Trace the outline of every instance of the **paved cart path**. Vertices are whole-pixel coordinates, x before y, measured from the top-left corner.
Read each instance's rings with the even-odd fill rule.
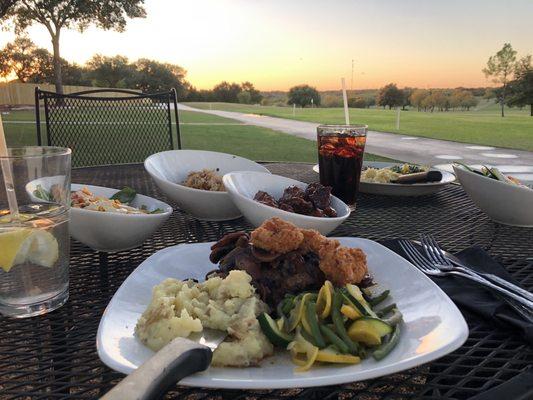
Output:
[[[406,135],[381,132],[369,131],[365,150],[370,153],[395,159],[429,165],[443,164],[458,161],[469,164],[483,164],[517,166],[533,166],[533,152],[501,148],[418,137]],[[316,127],[320,124],[309,122],[292,120],[288,119],[226,111],[197,109],[180,103],[179,110],[202,112],[236,120],[243,123],[267,128],[312,140],[316,140]]]

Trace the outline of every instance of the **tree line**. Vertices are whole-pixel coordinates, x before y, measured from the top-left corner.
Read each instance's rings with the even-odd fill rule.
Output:
[[[262,96],[251,82],[235,83],[222,82],[210,90],[198,90],[186,80],[186,70],[178,65],[143,58],[130,62],[127,57],[119,55],[113,56],[107,56],[96,54],[83,65],[69,62],[61,57],[60,61],[62,68],[62,83],[68,85],[116,88],[138,89],[144,92],[155,92],[176,88],[179,99],[185,101],[207,101],[236,102],[248,104],[253,104],[261,102]],[[27,83],[50,83],[55,81],[53,56],[47,49],[38,47],[28,38],[24,36],[18,36],[14,41],[7,44],[0,53],[0,77],[15,75],[20,82]]]

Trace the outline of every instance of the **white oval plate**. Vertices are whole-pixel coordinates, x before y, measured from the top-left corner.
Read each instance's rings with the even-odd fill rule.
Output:
[[[437,182],[433,182],[410,184],[384,183],[376,183],[360,182],[359,191],[363,193],[393,196],[420,196],[433,194],[440,190],[446,185],[454,181],[456,177],[450,172],[441,170],[443,176],[441,181]],[[363,167],[384,168],[390,167],[394,165],[401,165],[404,163],[397,163],[370,161],[363,162]],[[318,173],[319,169],[318,165],[314,165],[313,170]]]
[[[462,315],[450,299],[429,279],[403,258],[376,242],[358,238],[338,238],[343,245],[362,248],[367,255],[370,272],[381,287],[390,289],[392,294],[391,302],[396,302],[404,317],[400,342],[386,358],[378,362],[368,358],[358,365],[334,365],[315,367],[304,373],[296,373],[287,352],[281,351],[262,361],[259,367],[249,368],[211,368],[180,381],[180,385],[216,388],[249,389],[266,389],[322,386],[370,379],[394,373],[420,365],[443,356],[459,348],[465,341],[468,335],[468,328]],[[150,357],[154,353],[142,344],[133,333],[137,320],[150,302],[152,287],[168,277],[180,279],[193,278],[203,280],[206,273],[212,270],[214,265],[208,259],[212,243],[199,243],[174,246],[161,250],[144,261],[123,283],[112,298],[101,319],[97,336],[97,350],[102,361],[111,368],[126,374],[130,373]]]

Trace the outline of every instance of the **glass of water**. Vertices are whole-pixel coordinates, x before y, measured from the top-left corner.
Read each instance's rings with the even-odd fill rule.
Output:
[[[71,150],[66,148],[50,147],[22,147],[8,149],[8,155],[0,158],[0,257],[0,313],[8,316],[20,318],[44,314],[61,306],[68,300],[69,270],[69,229]]]

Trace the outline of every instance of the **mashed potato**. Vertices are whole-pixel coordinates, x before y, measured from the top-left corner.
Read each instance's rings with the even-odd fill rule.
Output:
[[[203,327],[228,331],[228,338],[214,351],[212,365],[217,366],[226,366],[243,367],[255,365],[263,358],[273,353],[273,346],[262,332],[256,317],[263,312],[268,311],[268,306],[255,295],[255,290],[251,283],[251,277],[244,271],[234,270],[224,279],[215,276],[202,283],[172,279],[167,279],[153,289],[152,301],[137,323],[136,333],[143,343],[156,352],[176,337],[186,337],[195,332],[201,332]]]
[[[371,168],[369,167],[361,173],[361,181],[371,183],[389,183],[393,180],[396,180],[401,174],[394,172],[388,168],[376,169],[378,168]]]

